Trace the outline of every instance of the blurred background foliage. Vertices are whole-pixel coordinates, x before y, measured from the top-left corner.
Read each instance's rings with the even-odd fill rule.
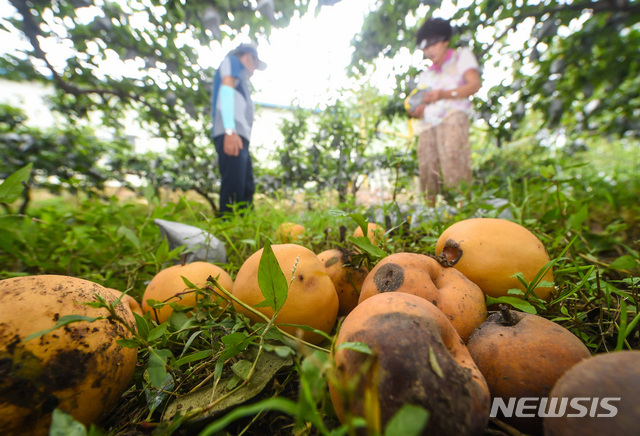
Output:
[[[347,238],[357,226],[344,214],[329,213],[332,208],[357,213],[385,226],[389,235],[380,248],[387,252],[433,253],[436,238],[452,223],[471,217],[501,217],[523,224],[540,238],[555,263],[555,297],[537,311],[577,334],[593,353],[640,348],[639,310],[640,298],[640,112],[638,68],[640,2],[633,0],[522,1],[470,0],[456,2],[454,44],[469,46],[485,66],[503,69],[504,80],[475,102],[478,117],[471,129],[474,184],[457,193],[446,193],[435,208],[426,208],[416,187],[415,137],[407,133],[407,115],[400,104],[413,85],[414,70],[396,71],[395,95],[384,95],[366,82],[381,60],[415,48],[414,34],[424,17],[442,13],[440,0],[396,0],[376,2],[351,44],[355,48],[349,71],[362,85],[343,91],[343,97],[319,112],[298,108],[277,126],[284,138],[268,161],[255,160],[258,193],[253,212],[222,219],[215,215],[219,178],[211,139],[209,107],[212,70],[198,66],[197,46],[243,33],[255,40],[288,23],[297,14],[314,13],[341,0],[177,1],[9,0],[16,13],[0,22],[1,30],[21,33],[24,43],[13,52],[0,54],[0,79],[45,84],[55,91],[48,103],[58,122],[50,128],[33,127],[22,110],[2,103],[0,109],[0,279],[31,274],[64,274],[86,279],[141,297],[148,282],[160,270],[178,261],[185,247],[171,249],[152,220],[158,218],[194,225],[218,237],[228,250],[224,268],[233,278],[247,258],[275,236],[278,225],[289,220],[307,227],[300,243],[317,253],[335,247],[353,248]],[[293,427],[303,422],[308,435],[322,422],[335,427],[337,421],[326,398],[324,375],[307,356],[296,356],[296,365],[277,379],[268,395],[300,402],[299,417],[257,413],[234,427],[236,435],[252,426],[273,429],[273,434],[290,434]],[[159,423],[171,387],[151,385],[143,376],[145,363],[137,369],[136,388],[127,393],[110,419],[118,434],[141,433],[140,423]],[[167,362],[178,375],[202,368],[201,348],[212,344],[187,341],[181,326],[173,326],[152,346],[170,348],[193,364]],[[137,153],[123,126],[133,122],[169,143],[168,151]],[[74,54],[53,63],[40,43],[53,38]],[[136,61],[137,73],[129,76],[101,68],[104,61]],[[216,333],[243,324],[232,319],[215,325]],[[310,383],[316,387],[314,396],[297,395]],[[520,47],[517,35],[530,29],[532,33]],[[161,434],[167,422],[146,433]]]
[[[254,40],[269,35],[273,28],[287,26],[293,16],[313,13],[339,2],[298,0],[224,1],[149,1],[141,2],[89,1],[10,1],[16,12],[0,22],[2,30],[21,33],[25,44],[0,56],[0,77],[12,81],[45,83],[56,90],[48,105],[63,121],[47,132],[25,126],[23,113],[6,105],[0,108],[0,150],[6,158],[0,165],[0,179],[31,161],[35,166],[33,183],[51,190],[62,188],[90,190],[101,189],[108,178],[128,187],[133,176],[156,191],[161,187],[198,193],[215,210],[218,179],[215,155],[208,133],[211,121],[209,111],[212,70],[198,65],[198,46],[244,33]],[[486,143],[500,146],[537,133],[536,141],[575,150],[583,149],[595,134],[603,141],[622,141],[632,147],[638,142],[640,107],[637,54],[640,44],[640,3],[636,0],[563,2],[468,0],[455,2],[453,44],[470,46],[485,67],[492,64],[502,70],[505,80],[488,91],[487,99],[474,99],[480,119],[476,125]],[[393,168],[393,179],[413,176],[410,139],[387,132],[407,120],[400,103],[413,86],[414,71],[397,71],[395,95],[383,95],[366,84],[366,77],[376,69],[376,60],[394,57],[401,49],[415,50],[415,31],[425,17],[442,14],[443,4],[437,0],[376,1],[365,19],[361,32],[354,37],[350,74],[364,79],[359,89],[345,90],[344,98],[318,115],[302,110],[279,127],[285,139],[273,157],[281,169],[265,166],[256,170],[265,193],[283,189],[334,190],[341,201],[356,193],[366,178],[378,168]],[[125,137],[123,126],[131,121],[168,142],[170,152],[136,155]],[[50,59],[42,42],[53,38],[71,53],[66,59]],[[113,62],[136,61],[135,75],[102,68],[106,59]],[[98,140],[93,130],[97,124],[110,132],[111,141]],[[523,45],[521,34],[531,30]]]

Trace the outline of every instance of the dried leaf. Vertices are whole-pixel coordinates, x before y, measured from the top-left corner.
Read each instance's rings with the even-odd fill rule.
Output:
[[[259,393],[265,387],[278,371],[293,364],[291,356],[283,358],[274,353],[266,351],[262,353],[249,383],[215,405],[205,414],[197,418],[198,421],[207,420],[231,408],[248,401]],[[176,413],[203,407],[215,402],[229,391],[227,384],[235,377],[240,383],[243,379],[233,372],[227,378],[222,380],[216,385],[215,382],[191,394],[178,398],[169,405],[162,419],[170,420]],[[245,353],[246,361],[242,368],[234,368],[243,374],[246,365],[251,365],[257,353],[257,347],[252,347]],[[217,391],[211,392],[215,385]]]
[[[429,347],[429,360],[431,368],[440,378],[444,378],[444,375],[440,366],[437,360],[437,358],[435,352],[432,347]]]

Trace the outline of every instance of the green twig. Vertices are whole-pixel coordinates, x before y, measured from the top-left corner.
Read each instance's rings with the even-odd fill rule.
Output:
[[[261,312],[250,306],[234,296],[222,286],[220,284],[216,279],[211,276],[207,280],[214,283],[217,289],[223,293],[234,302],[261,318],[268,324],[272,321],[272,320]],[[330,351],[322,347],[312,344],[301,339],[294,335],[287,332],[275,325],[274,326],[280,333],[289,338],[311,348],[330,354]],[[207,285],[207,289],[217,293],[210,285]]]

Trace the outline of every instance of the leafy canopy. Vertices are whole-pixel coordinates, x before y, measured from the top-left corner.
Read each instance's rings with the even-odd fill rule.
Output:
[[[232,39],[240,34],[255,40],[262,35],[268,35],[273,26],[286,26],[294,14],[306,11],[308,0],[288,1],[262,1],[260,9],[255,2],[192,0],[188,2],[168,0],[133,1],[72,0],[26,2],[10,0],[15,12],[7,19],[0,20],[0,29],[10,32],[20,32],[26,41],[16,50],[0,56],[0,77],[12,80],[34,80],[53,84],[57,90],[56,107],[76,120],[86,117],[90,111],[98,111],[106,125],[118,128],[129,110],[135,110],[140,119],[156,127],[160,136],[188,141],[205,132],[206,111],[209,101],[208,88],[213,71],[200,65],[200,50],[204,47],[217,47],[212,43],[228,37]],[[65,59],[48,55],[55,40],[59,52],[62,46]]]
[[[447,2],[436,0],[394,0],[377,3],[376,9],[368,15],[361,31],[352,41],[355,50],[352,58],[351,73],[364,74],[378,56],[393,58],[403,46],[414,50],[416,30],[427,16],[441,16],[451,19],[456,31],[452,39],[453,44],[468,45],[485,66],[494,65],[505,69],[506,78],[490,90],[486,101],[476,101],[479,109],[498,137],[508,139],[528,111],[537,110],[544,114],[545,125],[552,128],[565,127],[581,132],[615,133],[639,135],[638,108],[640,104],[640,82],[637,58],[640,47],[640,3],[636,0],[606,1],[527,0],[520,2],[489,0],[467,0]],[[414,71],[405,71],[397,76],[399,98],[411,89]]]
[[[21,36],[22,43],[0,55],[0,78],[16,81],[33,81],[51,85],[55,92],[49,103],[53,111],[62,115],[53,132],[24,127],[22,114],[13,112],[5,104],[0,111],[0,151],[9,157],[0,167],[0,176],[6,176],[26,164],[25,150],[29,149],[28,161],[36,163],[37,183],[56,176],[46,187],[101,187],[108,176],[125,184],[125,173],[143,177],[155,189],[167,185],[174,189],[194,190],[203,196],[215,210],[211,189],[217,184],[214,153],[210,141],[210,92],[213,70],[202,59],[221,49],[220,40],[239,37],[244,41],[267,37],[273,27],[285,27],[294,15],[308,12],[309,0],[286,1],[282,0],[242,1],[166,0],[125,1],[91,0],[22,1],[9,0],[14,10],[4,11],[0,21],[0,30]],[[170,156],[135,156],[126,136],[124,125],[132,122],[149,131],[151,136],[166,139],[172,148]],[[114,140],[115,157],[108,144],[96,140],[94,132],[89,128],[97,125],[107,131]],[[100,157],[109,162],[106,168],[99,168]]]

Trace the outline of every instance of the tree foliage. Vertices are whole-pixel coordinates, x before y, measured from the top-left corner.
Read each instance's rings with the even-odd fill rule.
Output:
[[[77,0],[31,1],[11,0],[10,4],[16,9],[5,19],[0,19],[0,30],[21,35],[24,43],[0,56],[0,78],[16,81],[34,81],[52,85],[55,92],[50,102],[52,109],[61,114],[72,130],[86,125],[90,119],[111,131],[113,137],[124,137],[124,124],[131,121],[150,131],[151,135],[168,140],[175,147],[170,156],[150,159],[128,156],[127,172],[145,176],[155,188],[169,183],[172,188],[193,189],[202,194],[213,207],[212,195],[218,181],[209,137],[210,125],[210,92],[213,69],[201,66],[202,49],[219,47],[211,42],[242,35],[255,41],[261,36],[268,36],[274,26],[285,27],[295,14],[307,12],[309,0],[291,2],[283,0],[241,1],[218,0],[214,2],[202,0],[105,1]],[[70,139],[69,146],[95,162],[101,154],[83,142]],[[3,147],[19,154],[21,148],[14,142],[3,142]],[[44,160],[38,166],[59,166],[59,160]],[[62,157],[68,150],[59,146],[54,153]],[[18,165],[6,170],[16,170]]]
[[[372,86],[366,84],[358,88],[350,90],[343,100],[337,101],[325,108],[321,113],[317,114],[301,109],[296,109],[292,120],[284,119],[279,128],[284,138],[276,153],[280,164],[279,170],[281,185],[285,187],[301,188],[307,186],[320,194],[328,190],[337,192],[339,202],[345,202],[350,196],[354,197],[367,178],[378,170],[396,168],[398,177],[413,178],[416,168],[411,157],[399,149],[397,139],[389,138],[382,139],[378,129],[383,120],[384,108],[389,102]]]
[[[56,133],[27,129],[22,119],[5,106],[1,121],[5,130],[1,140],[4,156],[2,172],[8,174],[23,166],[26,143],[43,145],[31,158],[43,161],[34,170],[56,190],[56,179],[79,189],[101,187],[100,176],[124,181],[126,173],[141,176],[156,190],[160,187],[197,191],[215,208],[213,194],[219,181],[209,135],[212,68],[202,66],[203,52],[220,49],[216,42],[241,35],[245,39],[267,38],[273,27],[285,27],[293,16],[308,12],[310,0],[183,1],[167,0],[132,1],[80,0],[29,1],[9,0],[15,10],[0,19],[0,30],[21,35],[24,43],[0,55],[0,78],[18,81],[37,81],[54,86],[51,108],[63,116]],[[477,108],[500,143],[534,120],[541,126],[564,129],[576,134],[587,132],[637,135],[640,102],[637,55],[640,45],[639,0],[522,1],[468,0],[445,4],[439,0],[396,0],[376,2],[352,43],[354,50],[350,72],[365,77],[380,56],[392,58],[402,49],[415,49],[415,31],[425,17],[450,15],[456,30],[452,43],[470,46],[487,70],[494,64],[510,73],[482,99],[475,98]],[[255,168],[263,187],[308,186],[336,188],[340,197],[357,192],[361,178],[378,167],[396,167],[411,176],[402,152],[369,149],[381,117],[406,116],[401,99],[414,86],[415,68],[397,74],[396,98],[368,97],[352,106],[343,104],[352,95],[345,91],[343,101],[327,109],[312,130],[301,117],[282,129],[285,140],[279,152],[281,172],[275,173]],[[89,126],[99,121],[115,138],[125,138],[123,126],[131,121],[172,144],[170,154],[134,156],[130,146],[118,139],[114,148],[98,141]],[[334,0],[317,1],[317,8],[339,2]],[[111,166],[100,168],[101,157],[106,157]],[[85,158],[73,164],[66,157]]]
[[[307,5],[308,1],[287,2],[278,0],[276,13],[271,0],[272,13],[257,9],[255,2],[158,0],[141,2],[92,1],[88,0],[32,1],[10,0],[16,11],[13,17],[0,23],[4,30],[22,32],[27,43],[17,51],[3,55],[0,62],[4,77],[13,80],[36,80],[53,84],[57,92],[56,107],[73,119],[82,119],[91,111],[98,111],[105,125],[119,128],[130,110],[136,111],[139,119],[157,128],[160,137],[175,138],[180,142],[191,142],[205,131],[207,108],[210,100],[208,89],[214,71],[200,66],[199,49],[210,45],[213,40],[237,36],[241,31],[252,38],[268,34],[273,25],[286,26],[293,14]],[[60,62],[47,55],[53,41],[66,50],[67,58]],[[106,61],[118,68],[105,68]]]
[[[97,138],[94,131],[90,127],[72,125],[61,128],[44,129],[25,125],[26,117],[23,112],[8,105],[0,105],[0,155],[4,156],[0,163],[0,179],[4,179],[17,170],[29,164],[34,165],[34,170],[26,185],[27,189],[23,190],[20,212],[24,212],[29,203],[31,187],[35,186],[59,193],[63,190],[71,192],[83,191],[100,195],[109,179],[125,183],[125,174],[129,172],[126,162],[131,159],[132,145],[126,140],[103,141]],[[98,162],[96,156],[102,157],[102,162]]]
[[[506,79],[490,90],[486,101],[477,101],[478,110],[490,124],[499,140],[509,138],[527,112],[537,110],[544,114],[545,125],[551,128],[566,127],[576,132],[639,134],[638,111],[640,104],[640,84],[637,58],[640,48],[640,3],[636,0],[596,1],[530,0],[519,2],[492,0],[473,0],[452,2],[457,7],[450,17],[440,0],[396,0],[388,2],[377,2],[377,8],[367,16],[361,32],[352,40],[355,50],[352,60],[352,73],[362,73],[379,56],[394,57],[402,47],[415,48],[415,32],[425,17],[436,16],[450,18],[457,31],[452,39],[454,44],[468,45],[485,66],[507,60],[510,65]],[[398,77],[398,94],[401,98],[411,87],[411,71]]]

